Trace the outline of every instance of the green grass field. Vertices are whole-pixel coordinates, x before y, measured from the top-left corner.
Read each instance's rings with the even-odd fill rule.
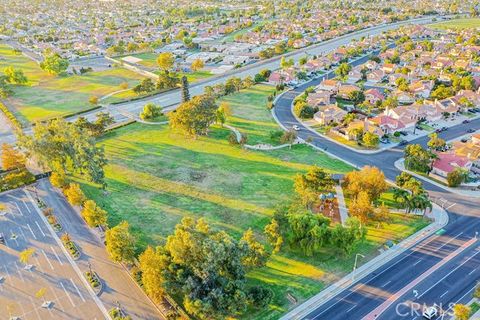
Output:
[[[103,71],[86,73],[85,75],[61,76],[53,76],[45,72],[34,62],[22,55],[15,54],[11,48],[5,45],[0,45],[0,71],[9,66],[23,70],[29,81],[27,85],[21,86],[13,86],[14,93],[7,101],[9,105],[14,107],[16,114],[22,122],[30,122],[64,115],[92,108],[88,101],[91,96],[99,97],[120,90],[120,83],[127,82],[131,87],[140,81],[143,77],[131,71],[121,68],[114,68]],[[132,91],[127,91],[122,97],[134,96]]]
[[[461,18],[463,19],[458,19],[442,22],[435,23],[430,25],[430,26],[435,28],[444,30],[451,29],[462,29],[475,28],[479,28],[480,26],[480,18]]]

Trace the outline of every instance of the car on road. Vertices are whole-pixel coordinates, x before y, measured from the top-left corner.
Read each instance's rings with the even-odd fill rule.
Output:
[[[470,123],[470,120],[466,119],[465,120],[461,122],[464,124]]]
[[[468,133],[472,133],[476,131],[475,130],[471,128],[467,130]]]
[[[6,245],[5,244],[5,239],[3,234],[0,234],[0,244]]]
[[[403,131],[399,131],[400,134],[404,136],[405,136],[409,135],[407,133]]]
[[[428,319],[432,319],[438,315],[438,310],[436,306],[432,306],[427,308],[426,308],[422,314],[424,318]]]
[[[408,144],[408,141],[406,140],[401,140],[398,145],[400,146],[404,146]]]
[[[464,138],[460,140],[462,141],[460,142],[464,143],[468,142],[468,139]]]
[[[300,127],[298,125],[294,125],[293,124],[292,129],[296,131],[300,131]]]

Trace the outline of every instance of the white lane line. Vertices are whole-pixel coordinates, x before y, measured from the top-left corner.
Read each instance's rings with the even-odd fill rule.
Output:
[[[449,291],[447,289],[447,291],[443,293],[440,297],[441,298],[446,295]]]
[[[20,232],[25,240],[27,242],[28,242],[27,238],[25,234],[26,233],[24,233],[22,228],[17,228],[21,231]]]
[[[46,237],[45,233],[43,231],[37,221],[35,221],[35,223],[42,234],[44,238],[45,237]]]
[[[24,205],[30,214],[31,213],[32,213],[30,209],[27,205],[25,201],[23,199],[22,201]]]
[[[37,257],[35,255],[34,259],[35,258],[37,265],[39,269],[42,273],[44,272],[42,267],[41,266],[41,265]]]
[[[415,266],[421,262],[422,260],[421,259],[419,260],[415,263],[412,265]]]
[[[42,252],[51,269],[54,270],[54,268],[46,254],[44,250],[42,248]]]
[[[439,237],[433,237],[428,239],[428,242],[419,244],[419,247],[413,247],[409,248],[410,252],[394,263],[385,269],[374,276],[363,284],[359,285],[357,289],[351,288],[355,290],[349,292],[342,300],[338,300],[320,313],[310,320],[316,320],[318,317],[332,308],[337,304],[342,301],[349,296],[354,292],[370,282],[393,267],[408,257],[415,253],[431,244],[434,240]],[[461,231],[460,233],[443,244],[443,245],[436,249],[437,251],[439,250],[463,234]],[[406,251],[402,252],[405,253]]]
[[[21,272],[21,271],[16,262],[14,262],[15,266],[20,277],[23,283],[24,281],[25,283],[25,281]]]
[[[27,226],[30,231],[32,234],[35,240],[36,239],[37,239],[32,229],[28,223],[27,222]]]
[[[20,216],[24,216],[23,215],[17,202],[14,202]]]
[[[345,312],[348,313],[355,308],[356,308],[357,305],[356,304],[354,305]]]
[[[7,265],[4,265],[5,273],[6,273],[8,278],[10,278],[10,274],[6,266]]]
[[[474,269],[467,274],[470,275],[476,271],[478,269],[476,268]]]
[[[68,292],[65,288],[62,282],[60,282],[60,284],[68,298],[73,307],[75,307],[75,305]]]
[[[50,246],[50,247],[52,251],[56,257],[60,264],[61,265],[63,266],[63,263],[56,252],[52,246]]]
[[[83,302],[87,302],[86,301],[78,288],[72,279],[70,277],[70,281],[76,290],[78,294],[82,300]]]
[[[35,305],[35,302],[34,302],[32,297],[29,296],[29,298],[34,307],[34,310],[38,318],[38,319],[42,320],[38,311],[38,309]]]
[[[480,250],[475,253],[475,254],[471,256],[466,260],[452,270],[446,275],[439,280],[433,285],[425,291],[420,295],[417,297],[419,298],[428,292],[438,284],[451,274],[457,270],[472,259],[478,254],[480,253]]]
[[[387,281],[386,283],[381,286],[382,288],[386,286],[390,283],[391,283],[391,280]]]
[[[453,204],[446,208],[447,211],[449,209],[456,205],[456,203],[453,203]]]
[[[58,296],[55,291],[55,288],[52,288],[51,292],[52,291],[54,295],[56,300],[54,301],[57,301],[60,307],[60,310],[64,310],[64,306],[62,305],[60,300]]]

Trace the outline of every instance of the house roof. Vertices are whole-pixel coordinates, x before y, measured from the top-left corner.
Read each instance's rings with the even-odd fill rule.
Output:
[[[451,172],[456,168],[460,167],[461,168],[465,168],[471,163],[469,159],[466,157],[460,156],[453,153],[437,153],[438,159],[434,160],[433,167],[437,169],[447,173]]]

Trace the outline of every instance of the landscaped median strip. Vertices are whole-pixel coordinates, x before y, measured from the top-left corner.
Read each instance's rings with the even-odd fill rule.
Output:
[[[336,296],[371,273],[392,260],[416,244],[440,230],[448,223],[448,216],[445,210],[434,204],[434,212],[438,212],[435,218],[435,222],[426,227],[407,238],[392,248],[379,255],[357,269],[355,275],[355,279],[352,272],[316,295],[301,305],[284,315],[281,320],[301,319],[306,316],[316,308],[318,308],[329,301]]]
[[[94,302],[95,302],[106,319],[111,319],[111,318],[107,310],[83,275],[79,268],[72,258],[59,238],[38,207],[36,201],[34,201],[31,195],[28,191],[24,189],[26,195],[33,205],[36,211],[41,218],[43,222],[44,222],[53,238],[57,243],[64,253],[70,264],[82,282],[89,293]]]
[[[363,320],[372,320],[376,319],[379,315],[389,308],[394,302],[406,293],[413,289],[415,286],[424,280],[434,272],[442,267],[447,263],[471,246],[477,242],[477,238],[473,238],[466,242],[459,248],[450,254],[435,265],[433,267],[426,271],[414,280],[397,292],[391,296],[379,306],[363,318]]]

